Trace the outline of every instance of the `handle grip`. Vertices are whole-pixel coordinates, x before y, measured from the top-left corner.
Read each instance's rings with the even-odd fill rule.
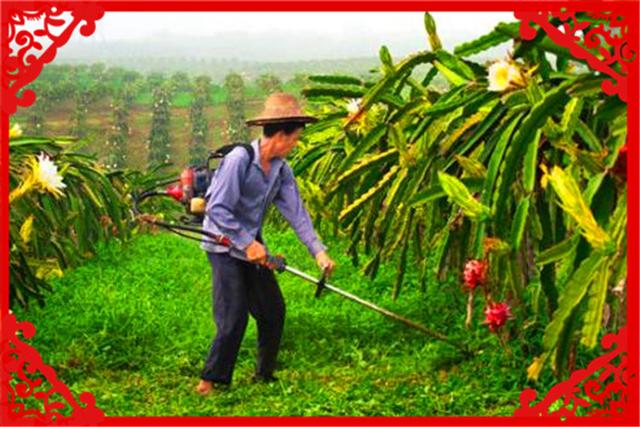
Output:
[[[322,276],[318,281],[316,284],[316,288],[315,295],[314,293],[315,298],[320,298],[322,291],[326,288],[325,283],[326,285],[326,279],[327,277],[325,272],[323,272]]]
[[[247,261],[245,252],[239,250],[235,250],[229,238],[225,236],[213,234],[213,233],[204,232],[205,235],[214,241],[214,242],[227,247],[230,248],[230,252],[237,258]],[[267,259],[264,265],[268,268],[276,271],[281,272],[285,271],[286,267],[286,261],[283,255],[267,255]]]
[[[286,261],[283,255],[268,255],[267,260],[264,265],[269,269],[281,272],[285,271],[286,267]]]

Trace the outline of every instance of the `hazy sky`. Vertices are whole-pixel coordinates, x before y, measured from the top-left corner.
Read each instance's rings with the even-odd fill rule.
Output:
[[[183,40],[193,38],[194,42],[185,50],[191,56],[218,54],[222,57],[236,56],[245,59],[264,60],[275,56],[281,60],[297,60],[363,57],[377,57],[380,45],[387,45],[394,56],[402,56],[427,48],[427,40],[423,12],[182,12],[109,12],[98,22],[95,34],[88,39],[77,36],[71,42],[77,46],[119,42],[135,42],[144,41],[146,47],[168,45],[168,41],[179,37]],[[483,12],[434,12],[433,16],[445,48],[450,49],[461,42],[471,40],[488,32],[499,22],[514,22],[513,13]],[[496,55],[502,55],[508,49],[504,45]],[[199,37],[206,44],[198,45]],[[70,49],[69,54],[76,53]]]
[[[366,57],[377,57],[380,45],[386,45],[395,58],[428,48],[423,12],[145,12],[141,13],[123,12],[108,12],[96,24],[96,32],[89,38],[75,36],[61,57],[83,57],[76,48],[87,48],[94,53],[102,51],[113,54],[114,50],[131,53],[132,49],[142,55],[156,49],[156,56],[164,52],[173,56],[172,43],[183,43],[178,50],[191,57],[195,56],[227,58],[233,57],[249,60],[267,61],[272,60],[288,61]],[[484,12],[434,12],[433,16],[436,22],[438,33],[446,49],[450,50],[459,43],[471,40],[492,30],[497,23],[516,21],[512,13]],[[490,52],[492,56],[503,56],[509,47],[504,45]],[[121,43],[134,43],[136,48],[129,48]]]
[[[295,31],[301,33],[343,35],[347,41],[350,35],[359,36],[365,33],[375,36],[401,33],[408,34],[424,34],[423,13],[419,12],[197,12],[151,12],[141,13],[119,12],[108,12],[97,24],[96,38],[104,40],[131,39],[166,33],[181,34],[194,36],[215,34],[221,32],[263,32],[267,31],[284,32]],[[433,12],[433,16],[437,23],[439,35],[443,38],[464,34],[483,34],[500,21],[514,21],[513,13],[481,12]]]

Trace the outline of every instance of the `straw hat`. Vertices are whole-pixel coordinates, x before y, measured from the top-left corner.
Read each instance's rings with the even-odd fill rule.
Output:
[[[304,114],[296,98],[290,94],[281,92],[270,95],[265,102],[264,110],[256,117],[246,121],[247,125],[252,126],[261,126],[274,123],[286,123],[290,122],[303,123],[310,123],[318,120],[313,117]]]

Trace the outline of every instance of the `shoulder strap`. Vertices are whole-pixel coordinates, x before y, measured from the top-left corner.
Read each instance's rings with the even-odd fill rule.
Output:
[[[255,157],[254,149],[251,144],[243,143],[232,143],[219,148],[212,153],[218,158],[221,158],[227,155],[237,147],[242,147],[247,153],[249,157],[249,161],[247,165],[246,171],[248,171]]]
[[[249,165],[253,162],[255,155],[255,153],[252,145],[250,144],[243,143],[237,145],[243,147],[246,151],[249,157]]]

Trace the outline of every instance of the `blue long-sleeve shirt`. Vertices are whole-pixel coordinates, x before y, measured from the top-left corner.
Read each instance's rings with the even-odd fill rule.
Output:
[[[259,140],[254,140],[251,144],[254,151],[254,157],[251,165],[249,155],[243,147],[237,147],[225,156],[214,173],[206,195],[207,202],[203,227],[205,231],[229,237],[234,249],[244,251],[260,232],[267,207],[273,202],[313,256],[326,249],[319,239],[314,229],[310,216],[303,203],[291,168],[284,160],[277,158],[272,159],[270,172],[266,176],[260,164]],[[206,252],[229,252],[229,248],[214,243],[205,238],[201,246]]]

